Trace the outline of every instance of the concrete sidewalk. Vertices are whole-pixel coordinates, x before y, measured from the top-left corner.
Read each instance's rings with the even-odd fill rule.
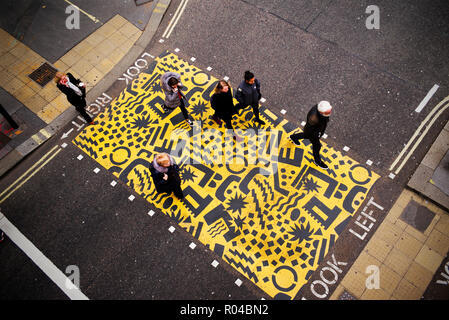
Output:
[[[6,91],[16,100],[14,105],[18,104],[30,111],[42,123],[41,127],[34,126],[28,130],[21,133],[22,141],[26,135],[27,140],[20,144],[13,147],[5,145],[0,160],[0,177],[12,168],[24,157],[55,134],[62,127],[76,117],[77,113],[69,104],[64,94],[60,92],[52,81],[42,87],[28,77],[35,70],[45,62],[61,72],[69,72],[87,84],[87,102],[94,100],[112,84],[120,73],[128,67],[150,42],[160,23],[170,3],[170,0],[160,0],[154,2],[151,16],[143,32],[136,27],[130,22],[118,14],[112,18],[74,47],[53,64],[49,62],[5,31],[0,28],[0,87]],[[13,110],[3,103],[7,111],[13,114]]]
[[[345,299],[382,300],[449,299],[449,293],[445,270],[449,264],[449,179],[442,179],[437,184],[433,181],[447,176],[449,158],[445,155],[449,154],[449,121],[424,158],[407,185],[412,189],[404,189],[382,223],[377,230],[331,297],[332,300]],[[368,266],[378,266],[380,285],[378,289],[369,289],[366,282],[370,274]]]

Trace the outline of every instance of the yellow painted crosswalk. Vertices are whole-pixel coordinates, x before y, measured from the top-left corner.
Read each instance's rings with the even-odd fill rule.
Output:
[[[330,170],[323,170],[314,165],[311,147],[305,139],[305,145],[295,146],[286,137],[297,128],[294,124],[275,115],[266,108],[261,108],[261,117],[268,124],[262,128],[252,122],[252,111],[248,107],[242,114],[234,116],[233,124],[245,141],[237,142],[208,117],[213,113],[209,100],[218,79],[167,51],[157,58],[151,67],[128,86],[97,119],[98,125],[87,127],[73,142],[112,174],[126,183],[149,202],[176,221],[184,229],[271,296],[278,298],[293,298],[307,281],[362,203],[379,176],[369,168],[323,143],[322,156]],[[148,166],[158,152],[170,152],[181,167],[182,187],[187,198],[182,202],[170,195],[156,193]],[[162,106],[164,96],[160,86],[160,76],[167,71],[179,72],[186,89],[185,94],[189,102],[188,111],[196,122],[192,130],[186,123],[179,109],[165,115]]]

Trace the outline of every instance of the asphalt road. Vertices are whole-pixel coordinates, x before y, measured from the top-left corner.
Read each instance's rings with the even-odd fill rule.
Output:
[[[340,150],[345,146],[350,147],[349,156],[360,162],[373,161],[372,169],[382,176],[370,194],[387,212],[449,117],[449,111],[444,112],[434,124],[410,160],[394,180],[388,179],[389,167],[432,108],[448,94],[448,61],[447,25],[443,22],[449,8],[445,1],[380,1],[381,15],[380,30],[366,30],[365,23],[367,2],[323,1],[215,1],[200,1],[190,0],[169,38],[162,37],[181,1],[173,1],[155,37],[146,50],[155,57],[166,50],[172,52],[179,47],[178,55],[186,60],[196,57],[195,65],[204,70],[209,66],[213,68],[211,72],[217,78],[228,76],[234,88],[240,82],[244,70],[251,69],[261,82],[265,105],[276,114],[285,109],[285,118],[299,126],[311,106],[321,100],[329,100],[335,107],[327,130],[327,143]],[[61,134],[74,126],[70,124],[0,181],[0,191],[8,186],[55,146],[62,151],[0,205],[1,212],[63,272],[68,265],[77,265],[81,272],[81,291],[92,299],[269,299],[268,295],[177,226],[172,220],[138,196],[132,202],[128,198],[134,191],[119,181],[114,188],[110,184],[114,177],[103,169],[95,175],[96,162],[86,156],[81,160],[76,159],[82,152],[70,142],[76,135],[76,131],[61,141]],[[8,239],[0,248],[7,262],[0,265],[0,297],[22,299],[64,299],[68,298]],[[352,262],[367,242],[355,243],[345,231],[328,255],[335,254],[341,261]],[[434,84],[441,86],[420,114],[414,110]],[[107,92],[114,98],[125,86],[119,81]],[[315,298],[305,287],[295,298]],[[216,259],[221,262],[216,269],[210,264]],[[192,241],[198,245],[193,250],[188,247]],[[234,283],[238,278],[244,282],[240,287]],[[157,213],[150,218],[148,211],[153,210]],[[65,141],[69,144],[64,148],[59,147]],[[173,225],[176,232],[167,231]]]

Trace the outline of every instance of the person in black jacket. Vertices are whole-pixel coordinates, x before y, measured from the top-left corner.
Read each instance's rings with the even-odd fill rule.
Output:
[[[58,89],[66,95],[67,99],[76,109],[86,121],[86,122],[90,124],[94,124],[93,120],[85,110],[86,106],[87,106],[85,98],[86,96],[86,88],[84,83],[77,79],[70,73],[66,74],[59,72],[57,72],[55,76],[55,81],[57,85]]]
[[[253,113],[255,116],[255,121],[264,126],[265,122],[259,118],[259,101],[262,96],[260,90],[260,80],[256,79],[253,73],[249,71],[245,71],[244,76],[244,81],[241,82],[236,91],[235,96],[238,102],[236,106],[237,110],[244,109],[249,105],[253,108]]]
[[[234,105],[232,94],[231,87],[228,82],[224,80],[220,80],[218,83],[210,100],[212,109],[214,110],[214,114],[210,117],[221,126],[221,120],[223,120],[227,129],[234,130],[232,123],[232,116],[238,112]],[[233,131],[233,138],[238,141],[242,141],[242,138],[237,135]]]
[[[170,194],[173,192],[175,196],[181,200],[185,199],[181,187],[181,179],[179,175],[180,170],[178,166],[172,157],[166,153],[161,153],[156,155],[153,161],[150,165],[150,170],[152,178],[156,188],[157,192],[162,193],[166,193]]]
[[[306,125],[304,127],[304,131],[300,133],[293,134],[289,136],[290,140],[297,145],[299,145],[299,139],[309,139],[312,144],[313,149],[314,163],[318,166],[326,170],[329,167],[321,160],[320,155],[321,144],[319,140],[324,133],[327,126],[332,109],[331,104],[327,101],[321,101],[320,103],[312,107],[310,111],[308,112]]]

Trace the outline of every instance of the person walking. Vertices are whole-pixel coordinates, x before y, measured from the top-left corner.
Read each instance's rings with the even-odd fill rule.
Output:
[[[150,170],[157,192],[162,193],[166,193],[170,194],[173,192],[178,199],[183,200],[184,196],[183,192],[181,188],[181,179],[179,175],[179,167],[171,156],[166,153],[161,153],[156,155],[153,161],[150,165]]]
[[[240,84],[237,89],[235,93],[235,97],[239,103],[236,106],[237,110],[244,109],[249,105],[253,108],[253,113],[255,116],[255,121],[264,126],[265,122],[259,118],[259,101],[262,96],[260,92],[260,80],[256,79],[253,73],[249,71],[245,71],[244,76],[244,80]]]
[[[85,99],[86,95],[86,88],[84,83],[77,79],[70,73],[65,74],[61,72],[57,72],[55,76],[55,81],[58,89],[66,95],[67,99],[76,109],[86,121],[88,123],[92,125],[94,124],[93,120],[85,110],[87,104]]]
[[[328,101],[321,101],[316,105],[311,108],[307,115],[307,121],[305,126],[303,132],[290,135],[289,137],[292,142],[297,145],[300,145],[299,139],[309,139],[312,144],[313,153],[314,159],[314,163],[318,166],[326,170],[329,167],[321,160],[320,155],[321,144],[319,139],[322,137],[329,121],[329,117],[332,111],[332,107]]]
[[[214,111],[214,113],[211,117],[217,124],[221,125],[222,121],[223,120],[227,129],[233,130],[233,138],[239,142],[240,142],[244,139],[240,137],[234,132],[234,129],[232,123],[232,116],[238,112],[234,105],[232,93],[230,84],[224,80],[220,80],[217,85],[211,98],[211,106]]]
[[[184,118],[191,127],[193,124],[192,120],[190,120],[183,98],[185,98],[181,91],[184,87],[182,84],[181,79],[179,74],[175,72],[165,72],[161,77],[161,86],[163,91],[165,95],[164,106],[163,106],[165,113],[180,106]]]

